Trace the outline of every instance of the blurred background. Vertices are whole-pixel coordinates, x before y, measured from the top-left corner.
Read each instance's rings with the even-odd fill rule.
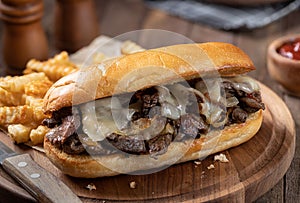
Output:
[[[299,0],[290,1],[282,0],[256,0],[252,1],[234,0],[225,1],[219,0],[195,1],[165,1],[121,0],[97,0],[93,2],[99,30],[98,34],[105,35],[112,37],[134,30],[151,28],[169,30],[183,35],[196,42],[216,41],[220,41],[232,43],[243,49],[252,59],[257,67],[263,69],[265,66],[265,56],[267,45],[273,40],[279,36],[289,33],[296,33],[300,31],[299,21],[300,17],[299,6]],[[48,43],[48,58],[62,50],[68,49],[67,45],[58,46],[56,42],[58,36],[55,33],[57,29],[57,12],[58,3],[65,12],[60,16],[77,16],[77,21],[82,18],[81,25],[91,21],[83,16],[76,15],[77,9],[70,10],[66,5],[77,1],[67,0],[61,1],[43,0],[44,8],[44,12],[42,18],[42,28],[44,29]],[[73,28],[63,30],[63,35],[64,39],[74,36],[79,31],[74,25]],[[3,59],[3,50],[0,50],[1,55],[0,58],[1,75],[5,75],[4,68],[6,65]],[[0,23],[0,41],[3,46],[3,39],[4,25],[3,20]],[[88,44],[89,40],[87,40],[77,48]],[[74,21],[71,17],[63,22]],[[39,43],[32,40],[32,44]],[[65,24],[60,27],[68,27]],[[89,38],[92,39],[95,34]],[[258,78],[260,81],[264,78]]]

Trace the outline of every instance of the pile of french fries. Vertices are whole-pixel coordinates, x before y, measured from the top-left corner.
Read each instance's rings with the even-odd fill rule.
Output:
[[[43,142],[44,136],[49,130],[46,126],[42,125],[42,121],[49,116],[43,114],[43,98],[53,83],[62,77],[79,69],[76,65],[69,61],[69,57],[67,52],[61,52],[61,53],[46,61],[40,61],[33,59],[28,62],[24,71],[24,75],[20,76],[8,76],[0,78],[0,127],[5,130],[7,130],[12,139],[17,143],[28,143],[32,145],[37,145]]]
[[[43,143],[44,137],[49,130],[46,126],[42,125],[42,121],[50,115],[43,114],[43,98],[48,90],[54,82],[67,75],[79,69],[77,65],[73,63],[69,60],[69,56],[67,52],[64,51],[46,61],[40,61],[33,59],[28,62],[22,76],[8,76],[0,78],[0,128],[7,130],[9,134],[15,143],[26,143],[30,145],[37,145]],[[126,41],[122,43],[121,50],[122,55],[125,55],[145,50],[142,47],[131,41]],[[94,55],[93,59],[93,63],[100,63],[111,58],[100,52]]]

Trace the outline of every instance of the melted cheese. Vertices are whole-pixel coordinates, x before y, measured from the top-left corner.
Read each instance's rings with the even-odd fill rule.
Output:
[[[247,93],[251,93],[255,91],[259,91],[260,89],[260,88],[256,81],[250,77],[244,76],[235,76],[237,77],[225,78],[224,79],[225,82],[227,80],[233,83],[235,89],[240,90],[241,90]]]
[[[203,101],[201,104],[201,114],[205,115],[207,122],[217,127],[219,127],[225,124],[225,119],[220,119],[226,110],[220,106],[221,103],[225,107],[231,107],[238,104],[237,98],[233,97],[226,100],[222,92],[220,84],[223,81],[229,81],[233,83],[235,89],[241,90],[247,93],[251,93],[259,90],[258,84],[251,78],[244,76],[237,76],[237,77],[217,79],[207,79],[197,82],[194,89],[181,83],[177,83],[165,86],[155,86],[159,93],[159,101],[161,105],[161,112],[163,116],[176,120],[178,119],[187,112],[187,107],[196,101],[196,97],[190,95],[198,95]],[[141,109],[141,103],[134,103],[129,106],[129,102],[131,97],[127,95],[117,96],[105,98],[84,104],[80,106],[82,114],[82,130],[94,141],[100,141],[113,132],[117,132],[121,133],[126,131],[126,127],[131,120],[133,114]],[[151,125],[146,129],[140,129],[141,132],[146,132],[151,134],[154,129],[158,130]],[[209,98],[208,98],[204,95],[209,95]],[[136,132],[140,130],[138,128]],[[154,135],[157,132],[153,132]]]

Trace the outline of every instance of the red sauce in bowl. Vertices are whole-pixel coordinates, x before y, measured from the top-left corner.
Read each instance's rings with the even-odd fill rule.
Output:
[[[278,53],[285,57],[296,60],[300,60],[300,38],[297,38],[293,41],[285,43],[278,49]]]

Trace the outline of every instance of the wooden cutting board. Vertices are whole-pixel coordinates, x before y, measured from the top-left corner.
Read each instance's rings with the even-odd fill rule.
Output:
[[[213,161],[213,156],[209,156],[199,164],[196,164],[192,161],[185,163],[172,166],[162,171],[153,174],[136,176],[130,175],[121,175],[113,177],[100,178],[96,179],[81,179],[69,177],[64,175],[50,163],[43,153],[30,149],[14,145],[10,139],[3,133],[0,134],[0,139],[14,149],[22,153],[26,152],[31,154],[34,160],[46,169],[61,179],[77,194],[86,202],[111,202],[123,200],[123,201],[138,202],[142,200],[152,202],[175,202],[182,201],[191,202],[196,200],[200,202],[212,200],[219,201],[239,202],[243,201],[250,202],[254,200],[272,188],[283,176],[287,170],[293,158],[295,147],[295,129],[294,122],[288,109],[285,104],[275,93],[265,86],[261,84],[263,100],[266,105],[263,122],[260,131],[249,141],[237,147],[222,152],[230,159],[228,163],[217,162]],[[22,190],[15,190],[0,180],[0,187],[16,191],[17,197],[22,197],[28,195]],[[97,189],[89,191],[86,186],[93,183]],[[136,188],[132,189],[129,185],[133,180],[136,184]],[[215,169],[210,169],[206,168],[213,163]]]

